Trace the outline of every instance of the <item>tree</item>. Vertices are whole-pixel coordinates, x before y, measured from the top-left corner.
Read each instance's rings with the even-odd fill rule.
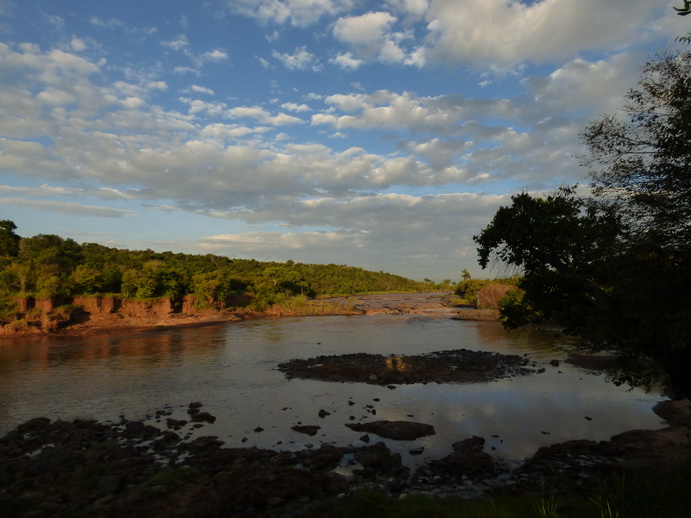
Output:
[[[500,208],[489,226],[473,239],[478,243],[479,263],[485,268],[492,259],[514,265],[524,276],[520,284],[523,297],[514,297],[501,313],[507,326],[549,322],[561,325],[595,351],[613,351],[621,361],[619,370],[611,374],[614,380],[647,387],[664,377],[676,395],[691,396],[691,52],[681,51],[654,56],[643,68],[637,87],[627,94],[623,119],[608,115],[589,125],[581,135],[589,151],[583,159],[592,180],[592,192],[580,197],[573,188],[563,189],[543,199],[525,193],[512,197],[512,206]]]
[[[619,203],[621,213],[626,216],[632,231],[642,234],[641,238],[649,244],[671,250],[688,250],[691,246],[691,178],[689,171],[691,161],[691,51],[659,54],[644,66],[637,88],[629,91],[624,109],[625,119],[607,116],[589,125],[581,135],[590,152],[582,161],[590,170],[595,194]]]
[[[14,232],[17,228],[14,222],[10,220],[0,220],[0,256],[9,257],[16,257],[19,252],[19,243],[21,238]]]

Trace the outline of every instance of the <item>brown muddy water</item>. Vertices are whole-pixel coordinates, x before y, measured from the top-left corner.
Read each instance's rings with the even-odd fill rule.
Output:
[[[564,363],[552,367],[550,360],[565,360],[567,345],[555,336],[536,333],[508,333],[496,322],[459,322],[440,315],[380,315],[283,318],[113,336],[69,337],[0,344],[0,435],[33,417],[44,416],[54,419],[93,418],[103,421],[117,421],[121,415],[165,427],[165,416],[156,423],[156,410],[165,409],[176,419],[187,418],[186,410],[190,402],[201,402],[217,421],[194,430],[190,424],[182,432],[220,437],[227,447],[254,447],[296,450],[325,443],[361,445],[361,434],[344,426],[348,423],[381,420],[409,420],[433,425],[437,434],[412,441],[390,441],[371,436],[372,442],[382,440],[411,465],[450,453],[452,443],[477,434],[487,439],[486,450],[494,456],[516,461],[533,454],[538,447],[571,439],[604,440],[629,429],[659,429],[664,423],[650,409],[664,397],[607,383],[603,377]],[[345,353],[416,354],[460,348],[526,355],[545,372],[487,383],[465,384],[421,384],[399,385],[395,388],[361,383],[335,383],[287,378],[275,367],[290,359]],[[319,433],[312,437],[290,430],[295,425],[320,425]],[[424,447],[422,456],[409,455],[410,449]]]

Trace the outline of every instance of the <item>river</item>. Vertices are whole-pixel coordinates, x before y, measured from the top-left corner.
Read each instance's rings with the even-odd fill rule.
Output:
[[[24,343],[0,341],[0,435],[35,416],[70,419],[77,417],[117,421],[121,415],[166,427],[164,418],[157,424],[156,410],[167,408],[175,418],[186,418],[187,404],[198,400],[217,420],[189,433],[218,436],[230,447],[301,449],[327,442],[337,445],[360,444],[361,433],[350,430],[345,423],[378,420],[409,420],[433,424],[437,434],[414,441],[383,441],[411,464],[450,453],[453,442],[475,435],[487,438],[486,449],[495,456],[518,461],[533,453],[538,447],[571,439],[604,440],[629,429],[658,429],[663,421],[650,410],[663,396],[608,384],[603,377],[561,362],[557,368],[548,362],[566,358],[564,343],[549,334],[504,331],[497,322],[471,322],[421,315],[380,315],[372,316],[332,316],[272,319],[117,335],[36,339]],[[288,379],[275,366],[288,359],[356,352],[414,354],[461,348],[527,355],[546,371],[539,374],[479,384],[402,384],[393,389],[377,385]],[[313,438],[290,429],[297,424],[322,426]],[[410,448],[424,446],[422,456],[410,456]],[[322,409],[329,414],[319,418]]]

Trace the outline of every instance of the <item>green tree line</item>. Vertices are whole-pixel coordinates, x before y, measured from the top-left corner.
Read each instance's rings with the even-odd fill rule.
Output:
[[[211,254],[197,255],[168,252],[140,251],[112,248],[93,243],[80,244],[71,239],[44,233],[33,237],[21,237],[15,232],[17,227],[11,220],[0,220],[0,303],[7,307],[13,297],[22,296],[65,298],[77,295],[96,295],[109,294],[142,299],[171,296],[176,301],[187,295],[194,295],[203,301],[224,301],[243,295],[249,295],[255,308],[261,309],[294,296],[347,295],[366,292],[416,291],[428,286],[407,278],[383,272],[375,272],[343,265],[264,262],[251,259],[235,259]]]

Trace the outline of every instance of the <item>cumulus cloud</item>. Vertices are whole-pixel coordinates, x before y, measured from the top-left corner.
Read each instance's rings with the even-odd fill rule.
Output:
[[[559,102],[557,91],[567,80],[569,92],[577,92],[578,77],[584,78],[582,98],[599,97],[585,71],[592,66],[592,78],[604,68],[596,63],[573,62],[545,79],[528,81],[531,93],[542,101],[470,99],[457,95],[426,97],[389,91],[309,97],[313,103],[323,103],[311,117],[312,125],[330,125],[335,131],[386,130],[397,136],[397,153],[378,153],[355,147],[339,151],[317,143],[298,144],[264,137],[271,127],[304,124],[303,118],[283,112],[271,112],[259,106],[236,106],[190,98],[179,99],[188,106],[187,114],[165,111],[134,94],[165,86],[152,82],[144,86],[125,83],[102,89],[89,81],[94,67],[67,56],[33,49],[32,59],[5,46],[6,63],[15,63],[15,72],[36,74],[38,70],[53,69],[52,75],[40,77],[45,81],[38,94],[11,92],[10,96],[0,92],[0,112],[5,120],[18,122],[6,126],[6,138],[0,141],[0,167],[23,175],[45,178],[69,178],[81,181],[95,181],[109,187],[133,186],[132,198],[179,200],[182,207],[231,208],[236,217],[256,218],[262,205],[286,198],[293,201],[326,194],[337,199],[347,199],[367,191],[402,186],[416,187],[486,183],[511,177],[522,185],[549,181],[556,171],[574,172],[568,167],[578,128],[570,121],[552,121],[545,128],[544,98]],[[75,82],[94,97],[92,110],[75,117],[63,108],[81,98],[63,78],[64,71],[83,74]],[[55,135],[59,131],[61,138],[50,145],[22,140],[30,123],[36,135]],[[282,103],[286,112],[301,113],[310,109],[305,105]],[[46,106],[55,110],[52,120],[41,117]],[[513,124],[497,126],[495,120],[513,120]],[[200,117],[213,119],[199,124]],[[244,212],[237,207],[253,207]]]
[[[358,59],[353,57],[352,53],[346,52],[347,53],[340,54],[334,58],[332,58],[331,62],[336,65],[343,69],[350,70],[356,70],[363,64],[363,60]]]
[[[357,3],[353,0],[221,0],[224,10],[259,20],[263,23],[289,23],[295,26],[304,27],[315,23],[325,16],[332,16],[338,13],[350,10]]]
[[[301,47],[296,49],[292,54],[275,51],[272,52],[272,56],[283,64],[287,68],[293,70],[308,70],[306,69],[318,70],[319,66],[314,55],[306,50],[306,47]]]
[[[225,112],[225,116],[229,118],[247,118],[254,119],[263,124],[275,126],[279,126],[299,124],[304,124],[303,120],[297,117],[283,113],[279,113],[274,115],[259,107],[255,106],[253,107],[237,107],[229,109]]]
[[[201,60],[206,61],[216,62],[223,61],[228,59],[228,54],[224,51],[220,49],[215,49],[212,51],[207,51],[201,55]]]
[[[548,50],[531,45],[529,30],[544,31],[541,20],[555,16],[550,5],[564,5],[558,0],[521,4],[496,1],[388,0],[375,12],[352,11],[350,2],[268,0],[232,3],[246,14],[269,23],[309,24],[328,15],[333,21],[330,34],[345,48],[333,51],[330,63],[353,73],[370,61],[423,65],[427,63],[472,64],[477,51],[490,63],[510,67],[526,56],[535,61],[563,58],[560,64],[535,77],[523,77],[511,97],[470,97],[453,93],[422,95],[403,90],[367,90],[366,81],[350,87],[345,80],[308,95],[287,85],[272,87],[273,100],[263,103],[247,96],[238,101],[205,69],[203,79],[171,78],[170,85],[155,73],[121,69],[90,59],[75,36],[63,47],[44,50],[33,44],[10,45],[0,42],[0,77],[13,79],[0,89],[0,169],[45,184],[39,188],[0,187],[0,191],[14,207],[121,218],[129,213],[120,209],[65,201],[69,196],[149,205],[170,211],[187,211],[221,220],[241,220],[255,226],[256,232],[219,233],[202,240],[208,250],[234,255],[239,251],[284,259],[286,249],[305,262],[345,262],[366,267],[379,260],[390,270],[420,278],[409,266],[424,264],[433,272],[475,263],[472,236],[509,197],[492,194],[501,180],[501,191],[548,188],[583,176],[572,157],[580,152],[578,134],[584,122],[621,104],[621,96],[637,75],[642,56],[613,51],[594,60],[570,51],[556,40]],[[165,39],[157,50],[191,65],[175,67],[175,72],[199,74],[205,64],[229,60],[221,48],[198,52],[185,34]],[[315,70],[320,60],[303,46],[290,53],[274,52],[273,57],[291,70]],[[490,23],[476,15],[497,16],[513,33],[496,35],[493,43],[486,34]],[[354,141],[328,141],[323,135],[356,137]],[[524,44],[528,52],[520,55],[509,47]],[[452,13],[454,4],[475,22]],[[453,38],[458,30],[466,31],[462,45]],[[175,101],[165,106],[159,102],[164,93]],[[287,226],[289,233],[275,231],[276,222]],[[513,16],[504,20],[500,6]]]
[[[657,9],[647,1],[613,0],[603,3],[597,0],[584,0],[577,2],[566,0],[544,0],[527,3],[507,0],[468,0],[460,3],[455,0],[432,0],[426,15],[428,41],[424,46],[425,58],[435,62],[460,66],[469,65],[503,67],[511,67],[526,61],[538,63],[576,57],[580,52],[614,47],[642,38],[637,24],[632,24],[631,20],[654,20]]]
[[[281,107],[289,111],[298,112],[302,112],[311,111],[311,109],[308,105],[304,104],[299,104],[291,102],[287,102],[282,104]]]
[[[197,93],[201,93],[209,95],[214,95],[214,91],[210,88],[198,85],[190,85],[189,90]]]
[[[372,12],[361,15],[341,18],[334,24],[333,33],[335,38],[350,46],[357,55],[367,59],[374,59],[387,63],[396,63],[405,61],[406,51],[400,47],[401,41],[406,38],[405,34],[392,30],[397,18],[387,12]]]

